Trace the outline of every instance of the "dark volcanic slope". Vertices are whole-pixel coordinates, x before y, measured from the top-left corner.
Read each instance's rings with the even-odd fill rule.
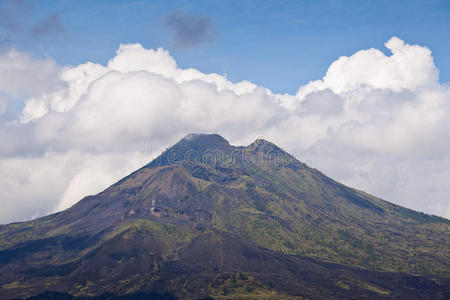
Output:
[[[301,163],[273,144],[259,139],[247,147],[233,147],[219,135],[189,135],[149,164],[97,195],[87,197],[66,211],[33,221],[0,226],[0,298],[26,297],[50,290],[81,296],[96,296],[108,293],[119,295],[141,293],[187,298],[213,297],[218,299],[249,298],[290,299],[294,297],[321,298],[399,298],[436,299],[449,297],[450,224],[448,220],[415,212],[392,204],[340,184]],[[421,276],[394,272],[416,273]]]

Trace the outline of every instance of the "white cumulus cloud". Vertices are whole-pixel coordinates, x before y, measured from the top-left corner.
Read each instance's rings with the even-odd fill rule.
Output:
[[[281,95],[247,81],[235,83],[218,74],[205,74],[197,70],[179,68],[170,53],[163,49],[145,49],[139,44],[122,44],[106,66],[90,62],[72,67],[58,67],[51,61],[41,61],[25,56],[31,78],[24,108],[15,122],[0,122],[0,137],[4,142],[0,146],[0,176],[7,179],[0,181],[0,198],[6,208],[0,215],[0,223],[21,220],[67,208],[86,195],[95,194],[147,162],[164,148],[191,132],[217,132],[237,144],[248,143],[261,136],[273,141],[293,153],[300,154],[300,159],[343,182],[407,207],[450,218],[449,152],[450,92],[448,86],[439,84],[437,71],[429,48],[408,44],[394,36],[385,45],[393,54],[387,55],[376,49],[361,50],[348,57],[341,57],[331,64],[324,77],[299,88],[297,95]],[[52,83],[41,90],[32,88],[40,81],[34,77],[42,63],[51,65]],[[0,92],[17,95],[16,89],[8,86],[8,78],[0,78]]]
[[[45,59],[45,60],[33,58],[29,54],[12,49],[10,49],[0,54],[0,91],[5,94],[12,97],[27,97],[37,95],[50,90],[59,82],[58,74],[60,71],[60,67],[51,59]]]

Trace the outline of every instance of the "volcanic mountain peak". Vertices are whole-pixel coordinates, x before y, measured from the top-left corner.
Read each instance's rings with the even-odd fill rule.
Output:
[[[177,143],[175,146],[182,147],[192,148],[201,147],[207,149],[227,149],[231,146],[227,140],[221,136],[217,134],[202,134],[190,133]]]
[[[255,141],[245,148],[250,151],[254,153],[262,153],[266,155],[270,155],[275,156],[273,155],[282,156],[291,156],[291,155],[273,143],[264,139],[256,139]]]
[[[294,295],[320,299],[365,297],[370,298],[445,298],[445,290],[450,284],[449,275],[450,221],[409,210],[340,184],[320,172],[301,163],[292,156],[270,142],[260,139],[245,147],[234,147],[218,134],[190,134],[162,153],[158,158],[97,195],[84,198],[71,208],[63,212],[32,221],[0,226],[0,298],[26,297],[49,289],[84,295],[99,295],[103,293],[125,294],[134,291],[174,293],[181,298],[210,297],[221,299],[234,299],[222,296],[232,293],[239,300],[253,289],[252,299],[263,293],[285,293],[279,299],[292,299]],[[415,273],[433,277],[416,276],[404,273],[381,273],[361,270],[354,267],[380,271]],[[323,260],[342,265],[324,263]]]
[[[207,163],[214,157],[220,156],[221,157],[228,155],[233,151],[234,147],[229,144],[229,142],[218,134],[194,134],[189,134],[174,145],[166,150],[158,157],[148,164],[148,167],[152,167],[175,164],[185,160],[193,162]]]
[[[227,152],[231,149],[235,150],[250,149],[256,149],[259,151],[269,152],[272,151],[284,151],[273,143],[264,139],[260,138],[257,139],[252,143],[246,147],[242,146],[238,147],[230,145],[230,144],[226,139],[221,136],[217,134],[197,134],[191,133],[186,136],[171,148],[205,149],[214,151],[217,150]]]
[[[299,167],[303,165],[292,156],[274,144],[264,139],[258,139],[247,146],[233,146],[225,139],[217,134],[189,134],[171,147],[165,150],[162,154],[147,165],[147,167],[153,167],[177,164],[184,161],[193,164],[199,163],[212,165],[231,166],[235,167],[245,165],[253,165],[270,164],[271,166],[288,165]]]

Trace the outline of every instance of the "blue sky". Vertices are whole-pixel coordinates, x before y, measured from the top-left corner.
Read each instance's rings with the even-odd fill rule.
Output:
[[[397,36],[408,43],[426,46],[432,50],[435,63],[440,72],[440,83],[450,81],[450,1],[281,1],[181,1],[36,1],[13,4],[15,0],[5,0],[1,8],[4,12],[17,15],[22,29],[11,30],[9,41],[2,43],[30,53],[37,57],[51,57],[61,64],[75,65],[88,61],[104,63],[113,56],[119,44],[140,42],[146,48],[164,47],[168,49],[181,67],[192,67],[204,72],[214,72],[227,75],[232,81],[249,80],[280,93],[293,93],[302,85],[310,81],[322,78],[331,62],[343,55],[350,55],[361,49],[376,48],[385,51],[384,44],[390,37]],[[206,19],[215,35],[209,40],[188,46],[179,45],[174,39],[174,33],[167,24],[167,16],[174,13],[183,14]],[[1,30],[3,37],[8,34],[4,26]]]

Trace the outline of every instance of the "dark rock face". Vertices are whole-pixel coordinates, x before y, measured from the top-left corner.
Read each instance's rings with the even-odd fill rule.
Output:
[[[270,299],[337,298],[400,299],[444,299],[449,297],[449,274],[450,222],[445,219],[423,214],[397,206],[340,184],[303,164],[272,143],[260,139],[246,147],[234,147],[218,135],[188,135],[153,161],[97,195],[87,197],[66,211],[32,221],[0,226],[0,299],[33,297],[37,299],[212,299],[265,298]]]

